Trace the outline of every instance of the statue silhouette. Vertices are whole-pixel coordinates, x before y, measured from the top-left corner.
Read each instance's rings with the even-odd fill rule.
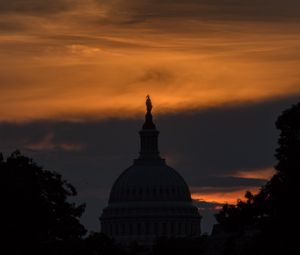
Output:
[[[145,117],[145,122],[143,126],[143,129],[150,129],[155,130],[156,128],[154,123],[153,122],[152,118],[152,114],[151,112],[153,107],[151,99],[149,95],[147,95],[146,98],[146,107],[147,111]]]
[[[146,101],[147,113],[151,113],[152,107],[152,103],[151,99],[149,95],[146,96]]]

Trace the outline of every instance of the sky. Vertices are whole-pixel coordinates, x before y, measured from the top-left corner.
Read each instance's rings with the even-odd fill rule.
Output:
[[[82,220],[89,230],[98,230],[101,211],[107,202],[109,191],[115,179],[137,157],[139,141],[138,132],[143,122],[145,95],[150,94],[153,100],[155,121],[160,132],[160,150],[162,155],[186,180],[190,187],[195,202],[204,216],[202,229],[209,232],[214,221],[213,214],[225,202],[233,203],[248,190],[256,192],[274,172],[273,167],[276,161],[273,155],[276,147],[278,134],[274,124],[278,115],[290,105],[299,101],[300,89],[300,2],[295,0],[75,0],[0,0],[0,149],[6,156],[17,148],[46,168],[58,171],[78,189],[78,201],[87,202],[87,208]]]

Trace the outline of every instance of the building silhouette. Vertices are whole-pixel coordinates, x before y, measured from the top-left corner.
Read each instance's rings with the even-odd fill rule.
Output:
[[[196,206],[193,205],[190,192],[188,186],[180,174],[166,164],[165,159],[161,158],[158,149],[158,138],[159,132],[153,122],[151,112],[152,108],[152,104],[149,96],[147,96],[146,104],[147,108],[147,112],[145,116],[145,122],[140,133],[140,150],[139,157],[133,161],[133,165],[122,172],[113,185],[110,194],[108,205],[104,210],[100,218],[101,222],[101,231],[119,243],[126,245],[135,242],[141,245],[152,245],[158,238],[195,237],[200,235],[200,225],[201,217]]]

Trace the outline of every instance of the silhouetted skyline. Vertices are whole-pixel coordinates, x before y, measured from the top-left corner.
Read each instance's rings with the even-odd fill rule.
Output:
[[[194,196],[199,193],[196,197],[205,199],[197,203],[204,217],[202,221],[202,232],[210,232],[215,220],[213,216],[216,207],[221,206],[217,202],[234,201],[238,198],[242,198],[245,191],[250,188],[257,189],[269,179],[256,169],[269,169],[275,164],[274,151],[277,146],[276,140],[278,135],[274,125],[279,112],[288,107],[295,102],[296,98],[290,97],[285,99],[258,104],[238,107],[226,107],[190,113],[179,113],[171,115],[155,115],[161,132],[160,147],[164,157],[186,180]],[[132,159],[137,157],[139,142],[137,133],[142,124],[143,114],[140,118],[129,120],[120,120],[116,119],[98,122],[82,123],[46,122],[36,122],[19,125],[4,123],[0,125],[1,150],[6,155],[10,154],[15,148],[19,148],[24,154],[31,156],[40,164],[48,168],[58,171],[77,188],[79,194],[76,200],[80,202],[87,202],[86,211],[81,219],[89,230],[99,230],[100,226],[98,218],[109,197],[109,191],[115,179],[127,165],[132,164]],[[246,172],[251,178],[235,176],[240,171]],[[155,111],[160,111],[155,106]],[[140,106],[143,107],[143,99]]]
[[[243,0],[175,0],[54,0],[50,1],[32,0],[0,0],[0,151],[7,155],[18,149],[44,166],[58,171],[78,189],[79,195],[76,200],[88,203],[82,221],[90,231],[100,229],[98,218],[107,201],[109,190],[114,180],[120,173],[137,155],[139,140],[136,136],[144,115],[144,97],[150,93],[155,107],[151,110],[155,113],[161,134],[160,147],[164,157],[186,179],[196,203],[204,216],[202,230],[210,232],[214,220],[213,213],[225,202],[234,203],[237,198],[241,198],[246,190],[256,191],[273,174],[274,156],[278,132],[274,127],[275,120],[282,110],[298,101],[300,93],[300,0]]]

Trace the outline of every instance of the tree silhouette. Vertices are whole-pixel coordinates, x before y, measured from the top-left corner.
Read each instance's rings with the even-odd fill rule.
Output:
[[[1,178],[3,181],[6,202],[3,209],[4,213],[3,219],[6,224],[5,235],[8,241],[13,244],[10,247],[10,254],[22,254],[27,253],[24,251],[38,252],[41,254],[47,254],[46,249],[58,242],[69,242],[80,239],[86,232],[84,226],[80,224],[79,219],[84,211],[85,205],[77,205],[69,201],[68,198],[77,195],[75,188],[69,183],[61,178],[63,177],[56,172],[45,170],[31,159],[22,155],[18,150],[10,155],[5,162],[1,153],[0,162]]]
[[[290,207],[292,202],[299,199],[300,191],[299,181],[300,173],[300,103],[296,104],[289,109],[283,112],[283,113],[278,119],[276,123],[277,128],[281,131],[279,140],[278,142],[280,146],[276,151],[276,158],[278,159],[278,163],[275,167],[278,172],[274,181],[274,188],[270,187],[270,194],[274,198],[274,202],[281,206],[278,208],[282,208],[286,206]],[[287,211],[285,210],[278,212],[283,214]]]
[[[225,231],[240,232],[239,236],[236,240],[236,245],[240,236],[244,236],[249,229],[256,229],[258,233],[252,236],[251,242],[251,248],[244,249],[241,254],[290,254],[297,245],[294,234],[291,229],[295,226],[299,226],[299,217],[297,214],[296,206],[300,196],[300,188],[299,184],[300,170],[300,102],[282,113],[279,117],[276,123],[276,127],[280,130],[279,145],[275,155],[279,163],[274,167],[277,171],[267,184],[263,186],[258,194],[254,195],[249,192],[245,193],[246,201],[240,201],[235,205],[224,205],[223,209],[216,215],[216,219]],[[229,252],[235,255],[236,247]]]
[[[83,254],[86,255],[123,255],[127,254],[122,248],[114,243],[115,242],[105,235],[101,233],[92,232],[85,240],[85,249]]]
[[[179,255],[200,255],[204,254],[206,248],[207,242],[207,235],[203,235],[197,238],[179,238],[161,239],[157,240],[157,242],[154,247],[153,250],[152,254],[155,255],[162,255],[166,254]]]

